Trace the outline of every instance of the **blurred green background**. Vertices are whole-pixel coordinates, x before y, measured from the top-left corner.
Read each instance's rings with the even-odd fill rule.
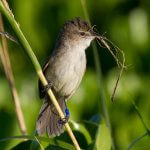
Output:
[[[87,0],[87,8],[92,24],[95,25],[100,34],[105,34],[105,36],[122,49],[125,51],[126,63],[129,67],[123,74],[117,90],[114,103],[111,102],[110,98],[118,73],[115,61],[107,50],[103,49],[98,46],[98,50],[102,69],[104,88],[107,99],[107,106],[111,123],[114,142],[117,150],[122,150],[126,149],[132,141],[144,133],[145,129],[138,116],[132,104],[134,100],[139,109],[147,126],[150,126],[150,66],[149,68],[150,60],[150,0],[144,0]],[[12,0],[14,1],[9,0],[10,7],[14,13],[16,19],[19,23],[21,28],[32,47],[41,65],[43,65],[47,57],[50,55],[55,44],[55,40],[62,25],[66,20],[79,16],[84,18],[83,11],[80,0]],[[34,69],[27,55],[26,55],[21,47],[9,41],[8,44],[10,56],[16,84],[27,127],[28,133],[33,135],[35,128],[36,119],[42,102],[39,98],[37,84],[38,79]],[[99,106],[99,101],[101,101],[101,96],[99,92],[99,86],[97,80],[92,49],[91,47],[86,51],[88,60],[87,67],[87,71],[81,84],[75,95],[67,102],[70,109],[72,119],[78,122],[82,122],[84,120],[88,120],[93,116],[102,112],[101,106]],[[20,132],[18,127],[10,90],[2,65],[0,62],[0,138],[11,136],[20,135]],[[133,150],[150,150],[150,139],[148,136],[144,138],[134,146]],[[0,143],[0,149],[8,149],[17,143],[19,140]],[[15,36],[7,20],[4,17],[4,22],[6,31]]]

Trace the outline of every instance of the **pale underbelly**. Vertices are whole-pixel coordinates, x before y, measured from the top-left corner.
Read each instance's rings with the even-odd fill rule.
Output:
[[[81,81],[83,77],[85,71],[86,65],[87,64],[80,64],[80,68],[76,69],[78,68],[75,67],[69,68],[66,70],[64,71],[63,69],[63,73],[59,72],[59,74],[57,76],[58,80],[55,82],[54,87],[55,91],[59,96],[63,96],[67,98],[68,98],[73,95],[77,88],[78,88]],[[77,68],[75,69],[73,68]]]
[[[86,67],[86,59],[85,54],[81,55],[79,56],[81,57],[76,57],[76,59],[72,60],[67,60],[62,63],[64,64],[60,64],[62,65],[58,67],[55,73],[57,80],[55,80],[54,87],[55,91],[59,96],[63,96],[67,98],[68,98],[73,95],[77,88],[78,88],[81,81],[83,77]]]
[[[85,71],[86,67],[86,60],[85,51],[80,51],[77,49],[75,49],[75,50],[67,52],[62,55],[59,56],[59,58],[55,59],[54,60],[48,67],[45,73],[48,81],[52,81],[53,87],[54,92],[56,96],[61,97],[65,97],[66,99],[73,95],[74,91],[75,92],[79,85],[81,81]]]

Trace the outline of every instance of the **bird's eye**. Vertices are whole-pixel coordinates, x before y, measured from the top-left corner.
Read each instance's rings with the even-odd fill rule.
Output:
[[[80,35],[83,36],[85,35],[85,32],[80,32]]]

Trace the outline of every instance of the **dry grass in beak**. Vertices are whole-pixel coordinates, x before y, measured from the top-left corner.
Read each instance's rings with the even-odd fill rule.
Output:
[[[113,91],[111,97],[112,102],[114,102],[114,98],[118,84],[122,74],[123,70],[127,68],[125,65],[125,56],[124,52],[115,45],[109,40],[105,37],[103,36],[99,36],[101,35],[96,34],[96,36],[95,36],[97,41],[101,48],[102,47],[108,49],[111,54],[114,58],[118,66],[119,69],[120,67],[120,71],[119,74],[117,78],[117,80],[113,89]],[[121,54],[122,58],[122,61],[120,61],[119,55]],[[114,52],[115,50],[115,54]]]

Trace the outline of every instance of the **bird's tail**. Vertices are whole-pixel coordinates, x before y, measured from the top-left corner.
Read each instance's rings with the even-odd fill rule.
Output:
[[[48,136],[58,136],[62,133],[64,132],[64,124],[60,123],[60,118],[57,112],[57,111],[53,105],[54,104],[49,104],[49,102],[45,100],[43,106],[41,108],[36,124],[36,130],[39,135],[43,135],[47,130]],[[66,106],[64,98],[62,101],[62,99],[58,101],[59,104],[64,114],[65,114]]]

